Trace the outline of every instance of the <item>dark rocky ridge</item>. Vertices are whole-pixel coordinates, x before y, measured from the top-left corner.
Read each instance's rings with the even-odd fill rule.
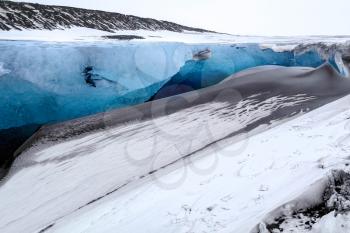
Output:
[[[142,29],[155,31],[156,30],[165,30],[177,32],[189,31],[202,32],[209,32],[202,29],[188,27],[167,21],[157,20],[149,18],[144,18],[116,13],[70,7],[62,6],[54,6],[30,3],[6,1],[0,1],[0,30],[10,31],[11,30],[34,29],[45,29],[49,30],[69,28],[76,26],[100,30],[109,32],[113,32],[119,30],[138,30]]]
[[[102,38],[107,39],[124,40],[140,39],[145,39],[145,38],[140,36],[134,35],[109,35],[105,36],[102,36]]]

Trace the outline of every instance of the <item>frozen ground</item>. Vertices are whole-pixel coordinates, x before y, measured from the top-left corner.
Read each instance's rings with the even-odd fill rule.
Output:
[[[168,164],[171,159],[179,158],[207,141],[188,140],[192,137],[209,139],[200,134],[210,132],[212,137],[221,137],[230,130],[241,127],[239,122],[224,121],[225,106],[205,105],[160,118],[151,122],[137,122],[54,145],[39,145],[26,152],[16,161],[8,179],[0,186],[0,198],[2,202],[0,210],[0,231],[8,233],[29,232],[116,232],[120,233],[139,232],[249,232],[270,212],[281,205],[298,197],[313,184],[324,177],[329,170],[337,168],[346,168],[349,162],[349,142],[350,96],[348,96],[286,123],[254,136],[242,135],[225,143],[218,143],[196,153],[184,160],[179,161],[156,172],[149,172]],[[240,120],[255,121],[278,102],[272,101],[272,105],[266,104],[257,112],[238,116]],[[184,127],[189,133],[204,126],[208,131],[198,130],[198,134],[176,137],[184,134]],[[302,96],[290,98],[290,103],[303,101]],[[203,115],[211,117],[206,121],[192,121]],[[238,114],[242,111],[238,108],[234,111]],[[155,134],[161,137],[149,136]],[[231,144],[238,139],[242,140]]]

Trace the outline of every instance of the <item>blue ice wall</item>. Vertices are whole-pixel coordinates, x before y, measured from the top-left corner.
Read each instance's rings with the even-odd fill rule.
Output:
[[[287,66],[300,66],[311,67],[315,67],[315,68],[321,65],[328,60],[324,59],[318,52],[314,50],[311,50],[303,53],[294,53],[294,57],[293,61]]]
[[[100,112],[114,108],[145,102],[172,76],[178,71],[185,61],[191,57],[191,52],[181,44],[174,43],[165,45],[140,43],[136,44],[127,43],[111,44],[58,44],[39,42],[27,42],[1,41],[0,46],[0,130],[30,124],[43,124],[49,122],[61,121]],[[86,84],[83,72],[86,66],[93,67],[93,77],[97,77],[96,88]]]
[[[265,65],[296,66],[318,67],[326,61],[315,51],[308,51],[304,53],[297,54],[292,51],[276,52],[271,49],[261,49],[259,45],[255,44],[248,44],[246,45],[227,46],[219,45],[206,46],[212,51],[212,56],[210,59],[197,61],[193,60],[187,61],[177,74],[174,75],[152,98],[153,100],[170,96],[210,86],[218,83],[230,75],[248,68]],[[201,46],[201,47],[193,48],[199,50],[205,48]]]
[[[291,66],[298,65],[316,67],[324,62],[317,53],[312,51],[304,54],[296,55],[292,52],[275,52],[270,49],[262,49],[257,45],[187,45],[179,43],[104,43],[100,44],[78,43],[61,43],[0,41],[0,130],[34,124],[42,124],[70,119],[125,106],[129,106],[147,101],[163,87],[168,85],[179,84],[187,86],[193,89],[197,89],[215,84],[232,74],[247,68],[263,65],[276,65]],[[206,48],[210,48],[213,54],[211,58],[204,61],[192,61],[192,54]],[[93,67],[89,72],[89,78],[94,79],[94,86],[86,82],[86,67]]]
[[[236,46],[215,46],[208,46],[212,51],[212,56],[210,59],[197,61],[193,60],[187,61],[185,65],[180,70],[166,85],[181,84],[191,86],[192,89],[197,89],[209,86],[217,83],[232,74],[243,70],[249,68],[262,65],[277,65],[288,66],[293,58],[293,52],[285,52],[277,53],[269,49],[262,50],[258,45]],[[194,48],[198,50],[201,48]]]

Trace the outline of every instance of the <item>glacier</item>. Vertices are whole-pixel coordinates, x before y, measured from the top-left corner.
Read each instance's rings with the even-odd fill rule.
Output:
[[[243,36],[220,33],[189,27],[166,21],[108,12],[70,7],[0,1],[0,233],[50,233],[141,232],[184,233],[195,232],[248,233],[307,232],[312,233],[350,233],[350,110],[350,36]]]
[[[72,216],[94,208],[129,187],[167,172],[188,159],[209,154],[216,150],[227,156],[227,175],[231,170],[230,163],[237,163],[236,173],[256,176],[261,168],[253,164],[261,164],[263,169],[268,169],[277,152],[271,151],[271,157],[266,161],[266,156],[250,157],[255,153],[254,144],[249,146],[253,150],[231,158],[247,146],[226,152],[227,147],[243,138],[243,142],[251,143],[248,138],[300,115],[349,94],[350,80],[346,78],[348,68],[347,49],[316,44],[281,50],[266,47],[256,43],[242,44],[193,44],[162,42],[120,42],[116,43],[72,42],[57,43],[36,41],[0,41],[0,108],[0,147],[2,154],[0,162],[6,166],[0,170],[0,176],[3,180],[0,186],[0,195],[6,201],[0,223],[0,230],[11,232],[61,231]],[[307,144],[301,134],[306,134],[307,130],[294,125],[298,120],[274,135],[282,135],[291,129],[293,141],[300,137],[300,149]],[[279,153],[286,147],[282,142],[289,141],[288,137],[280,136],[270,141],[262,136],[252,142],[263,147],[274,148],[274,144],[281,145]],[[270,211],[270,207],[259,210],[259,215],[244,225],[251,230]],[[301,164],[294,164],[295,148],[290,146],[290,152],[283,157],[292,164],[290,171]],[[167,231],[173,227],[183,227],[176,224],[169,227],[165,221],[162,226],[150,225],[149,230]],[[195,53],[210,49],[212,56],[201,60],[195,59]],[[315,161],[329,153],[322,144],[314,150],[323,150],[315,156]],[[130,232],[135,225],[123,224],[115,227]],[[235,190],[223,189],[218,198],[224,198]],[[186,202],[181,199],[170,208],[171,212],[178,211],[178,205]],[[215,204],[205,207],[207,213],[216,212]],[[258,176],[255,185],[260,187],[264,178]],[[306,183],[315,182],[316,177],[305,177]],[[283,203],[291,198],[285,193],[281,193]],[[15,199],[8,198],[14,190],[18,194]],[[260,190],[250,197],[259,200]],[[221,183],[216,183],[212,190],[220,190]],[[232,229],[238,228],[243,222],[236,221]],[[174,184],[160,181],[160,185],[172,186]],[[310,167],[304,167],[300,174],[308,172]],[[193,212],[201,217],[201,208]],[[339,110],[338,104],[336,109],[326,108],[332,112]],[[37,187],[34,194],[30,192],[33,186]],[[245,159],[253,165],[244,165]],[[199,224],[196,229],[206,228]],[[168,196],[158,189],[160,195]],[[122,222],[127,218],[118,216]],[[305,187],[303,182],[297,189]],[[316,134],[314,141],[320,140]],[[204,182],[200,177],[197,183]],[[291,181],[288,177],[283,183]],[[324,174],[317,173],[317,178]]]
[[[281,50],[266,47],[257,43],[220,44],[216,43],[199,43],[195,44],[179,42],[142,42],[138,41],[124,42],[91,42],[86,41],[77,42],[17,41],[1,40],[0,46],[0,149],[5,156],[0,157],[0,164],[8,163],[10,167],[12,159],[8,160],[19,146],[44,124],[60,122],[114,109],[140,104],[145,102],[211,86],[218,83],[231,75],[246,69],[264,65],[268,65],[317,67],[328,61],[340,74],[347,75],[348,65],[343,55],[348,53],[346,45],[340,48],[319,44],[300,46],[294,49]],[[205,60],[196,60],[193,55],[209,48],[213,56]]]
[[[162,98],[210,86],[218,83],[230,75],[249,68],[266,65],[277,65],[289,67],[294,66],[317,67],[326,62],[330,62],[330,59],[323,58],[316,50],[312,50],[299,53],[292,51],[275,52],[274,50],[267,48],[263,49],[257,44],[238,44],[240,45],[212,46],[207,46],[214,51],[211,59],[198,61],[194,60],[187,61],[177,74],[172,77],[152,99]]]
[[[186,52],[181,52],[181,47],[175,44],[170,46],[161,46],[149,44],[134,44],[103,45],[92,44],[88,45],[74,44],[58,44],[34,42],[0,42],[0,60],[4,69],[11,72],[3,72],[0,79],[1,97],[1,114],[0,129],[12,128],[30,124],[43,124],[49,122],[65,120],[104,111],[108,109],[142,102],[148,99],[157,89],[157,83],[161,84],[178,70],[185,58]],[[97,82],[97,88],[92,88],[84,82],[83,71],[88,65],[95,68],[93,72],[113,82]]]
[[[193,45],[177,43],[64,43],[1,41],[0,46],[0,106],[2,110],[0,114],[0,129],[6,129],[28,125],[62,121],[105,111],[111,109],[142,103],[148,100],[162,88],[174,85],[182,85],[192,90],[198,89],[216,84],[232,74],[248,68],[265,65],[300,66],[316,67],[327,61],[319,54],[313,50],[296,55],[293,51],[275,52],[271,49],[261,49],[257,44],[241,45],[213,45],[209,44]],[[208,47],[214,52],[212,58],[204,61],[192,61],[192,54]],[[100,79],[96,81],[96,89],[85,83],[83,71],[87,67],[93,67],[92,74]],[[166,93],[165,96],[182,93],[180,92]]]

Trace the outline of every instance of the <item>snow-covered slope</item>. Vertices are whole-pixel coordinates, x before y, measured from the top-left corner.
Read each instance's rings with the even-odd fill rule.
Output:
[[[277,207],[298,197],[311,188],[331,170],[336,168],[347,169],[349,162],[349,148],[348,133],[350,96],[270,130],[214,152],[208,152],[209,156],[196,159],[192,158],[181,162],[182,167],[168,173],[171,169],[163,171],[122,190],[64,219],[54,226],[49,232],[68,232],[73,229],[77,232],[158,232],[207,232],[248,233],[267,214]],[[321,232],[334,232],[336,225],[329,225],[330,231],[318,231]],[[312,193],[314,198],[319,197],[315,188]],[[333,219],[331,213],[327,218]],[[342,232],[350,232],[347,228]]]
[[[30,40],[53,41],[106,41],[106,36],[124,35],[142,38],[148,41],[167,41],[193,43],[266,43],[268,47],[273,47],[277,50],[284,49],[290,49],[301,43],[306,43],[327,42],[331,43],[344,42],[350,40],[350,36],[313,36],[291,37],[272,37],[250,36],[236,36],[227,34],[217,33],[202,29],[185,26],[170,22],[116,13],[61,6],[55,6],[29,3],[6,1],[0,1],[0,40]],[[112,38],[107,41],[115,41]]]
[[[156,20],[148,18],[144,18],[116,13],[68,7],[60,6],[53,6],[29,3],[25,3],[8,1],[0,1],[0,30],[4,30],[8,31],[12,29],[20,30],[27,29],[45,29],[49,30],[58,29],[62,29],[74,27],[81,27],[95,29],[103,31],[112,32],[119,30],[139,30],[143,29],[152,31],[157,30],[164,30],[177,32],[190,31],[205,32],[206,30],[188,27],[165,21]]]
[[[86,233],[101,232],[135,233],[140,232],[224,232],[247,233],[259,223],[266,214],[283,204],[297,198],[327,174],[330,169],[341,168],[345,170],[349,162],[349,145],[348,134],[350,97],[349,96],[303,116],[265,132],[228,146],[216,145],[216,149],[199,153],[174,165],[152,174],[121,189],[113,192],[82,207],[63,215],[56,214],[67,208],[71,208],[87,196],[86,190],[93,189],[98,193],[107,182],[113,182],[120,177],[107,168],[102,173],[97,171],[81,181],[81,185],[77,186],[73,181],[85,174],[84,169],[76,174],[66,175],[76,166],[74,160],[78,159],[83,163],[83,157],[67,158],[63,160],[52,157],[59,148],[54,147],[44,152],[37,152],[36,158],[29,164],[23,163],[25,169],[20,170],[0,188],[0,195],[3,202],[0,228],[2,232],[51,232],[82,232]],[[95,165],[99,167],[108,165],[96,160],[91,164],[84,164],[87,168]],[[129,158],[136,166],[143,158]],[[52,166],[60,167],[61,172],[52,174]],[[69,196],[68,189],[75,190],[76,196]],[[71,141],[71,145],[78,145],[82,141]],[[332,214],[322,221],[333,220]],[[62,183],[58,183],[55,177],[62,179]],[[103,151],[110,142],[105,142]],[[104,181],[96,181],[104,176]],[[97,135],[89,141],[98,139]],[[116,157],[120,150],[115,150]],[[137,149],[128,146],[127,149]],[[13,196],[14,191],[19,195]]]

